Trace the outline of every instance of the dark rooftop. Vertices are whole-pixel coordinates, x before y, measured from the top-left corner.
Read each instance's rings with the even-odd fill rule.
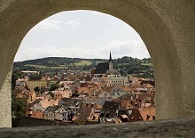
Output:
[[[102,63],[98,63],[98,65],[97,66],[94,74],[103,74],[107,73],[107,71],[109,68],[109,63],[108,62],[104,62]]]

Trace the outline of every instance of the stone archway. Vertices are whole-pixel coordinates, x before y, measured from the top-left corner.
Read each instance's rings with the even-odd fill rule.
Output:
[[[0,3],[0,127],[11,127],[11,89],[10,85],[11,69],[14,57],[22,40],[28,31],[35,25],[42,20],[58,12],[72,10],[94,10],[110,14],[124,21],[133,27],[140,35],[144,41],[151,56],[153,63],[155,72],[157,95],[156,93],[157,107],[157,119],[170,119],[183,117],[195,114],[195,95],[194,91],[195,73],[194,69],[195,65],[195,15],[195,2],[192,0],[179,1],[169,0],[163,0],[150,1],[142,0],[138,1],[132,0],[114,0],[110,1],[106,0],[100,0],[96,1],[92,0],[84,0],[76,1],[60,0],[56,1],[52,0],[46,0],[42,1],[38,0],[28,0],[24,1],[20,0],[2,0]]]

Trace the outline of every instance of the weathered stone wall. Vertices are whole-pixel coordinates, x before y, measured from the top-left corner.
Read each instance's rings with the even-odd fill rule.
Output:
[[[54,121],[50,120],[38,119],[37,118],[23,117],[19,122],[18,126],[16,127],[28,127],[43,126],[41,127],[46,126],[54,126]]]
[[[195,116],[192,117],[178,120],[171,120],[173,121],[167,120],[158,121],[144,122],[140,122],[121,124],[105,125],[97,125],[75,126],[45,126],[33,127],[29,127],[11,128],[13,129],[8,128],[0,129],[0,136],[4,138],[15,138],[26,137],[55,138],[53,137],[62,138],[74,138],[78,137],[85,138],[112,138],[110,137],[117,138],[130,138],[128,137],[135,138],[189,138],[194,138],[195,132]]]
[[[22,40],[28,31],[35,25],[42,20],[58,12],[72,10],[94,10],[110,14],[124,21],[133,27],[140,35],[142,39],[143,39],[152,58],[155,72],[156,85],[157,93],[156,97],[157,107],[157,119],[178,118],[195,114],[195,89],[194,85],[195,79],[195,45],[195,4],[194,0],[149,0],[100,0],[96,1],[92,0],[80,0],[76,1],[64,0],[0,0],[0,82],[0,127],[11,127],[10,121],[11,119],[9,113],[11,109],[10,102],[10,86],[8,77],[14,57]]]

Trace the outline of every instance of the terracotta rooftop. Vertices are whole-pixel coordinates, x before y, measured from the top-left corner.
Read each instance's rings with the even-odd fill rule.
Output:
[[[156,109],[154,105],[149,105],[151,106],[139,108],[141,114],[144,121],[150,120],[154,120],[155,119],[155,115]]]
[[[31,117],[34,118],[43,118],[43,112],[41,112],[35,111],[37,112],[32,112],[32,113]]]
[[[49,106],[53,106],[52,102],[47,99],[43,99],[45,100],[40,101],[41,106],[45,109]]]

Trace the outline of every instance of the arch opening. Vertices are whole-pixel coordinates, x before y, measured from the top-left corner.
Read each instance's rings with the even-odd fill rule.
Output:
[[[10,94],[5,95],[5,91],[10,92],[10,78],[11,66],[15,55],[21,41],[29,30],[36,24],[43,19],[60,11],[77,10],[94,10],[110,14],[124,21],[132,26],[140,35],[144,41],[153,60],[154,69],[156,77],[157,101],[157,118],[160,119],[177,118],[195,114],[194,113],[194,100],[192,95],[194,90],[193,85],[194,63],[194,49],[193,45],[195,41],[193,36],[194,36],[193,26],[192,23],[194,18],[187,18],[189,17],[193,17],[194,6],[192,2],[190,6],[188,1],[175,3],[171,1],[167,2],[161,1],[154,2],[144,1],[134,2],[136,1],[128,1],[124,2],[120,1],[115,1],[111,3],[107,1],[98,1],[96,2],[89,0],[87,2],[77,1],[62,1],[58,2],[50,1],[45,1],[41,2],[33,1],[18,2],[14,1],[1,4],[0,21],[1,30],[3,34],[0,40],[1,45],[0,58],[2,65],[0,68],[1,72],[0,77],[0,95],[2,103],[7,102],[7,108],[1,106],[0,111],[1,125],[2,127],[11,125]],[[182,9],[186,12],[182,12],[176,7],[181,7],[178,5],[189,5],[187,6],[182,6]],[[189,23],[192,27],[187,27]],[[164,4],[167,8],[163,9]]]
[[[35,28],[39,28],[40,29],[39,30],[43,31],[47,31],[47,33],[49,33],[49,29],[52,29],[50,30],[53,34],[54,32],[54,35],[52,35],[54,38],[49,38],[49,37],[47,34],[46,40],[44,38],[44,33],[40,34],[40,36],[36,36],[36,38],[35,39],[31,38],[35,41],[39,41],[39,43],[33,43],[32,40],[31,40],[27,38],[29,33],[33,34],[32,33],[33,31],[29,31],[29,32],[25,37],[22,42],[21,45],[24,43],[24,45],[28,45],[26,41],[30,41],[30,46],[31,44],[30,48],[33,48],[29,50],[31,51],[25,51],[24,55],[25,53],[29,53],[31,54],[32,52],[34,56],[34,53],[40,52],[42,54],[45,54],[43,53],[44,48],[43,47],[45,46],[45,50],[49,50],[50,46],[47,46],[46,46],[47,44],[40,44],[43,46],[38,46],[38,51],[33,52],[33,49],[36,49],[35,44],[39,45],[40,41],[40,40],[44,41],[49,41],[51,39],[55,39],[53,40],[51,41],[55,41],[53,42],[49,42],[53,44],[55,42],[55,43],[57,42],[54,40],[57,39],[57,41],[63,41],[59,39],[61,38],[55,38],[55,34],[56,35],[59,36],[57,37],[63,36],[63,38],[66,38],[66,41],[62,42],[64,43],[57,48],[63,47],[67,50],[68,49],[66,45],[69,45],[70,44],[68,40],[68,43],[67,40],[71,38],[67,37],[70,35],[72,35],[68,32],[67,27],[68,26],[65,26],[66,30],[63,30],[62,26],[58,26],[60,23],[60,25],[64,24],[62,25],[66,25],[68,24],[70,28],[73,24],[73,27],[76,27],[76,32],[72,32],[70,33],[75,34],[77,32],[78,32],[77,36],[79,37],[79,36],[84,35],[82,38],[82,39],[84,38],[91,37],[89,38],[93,40],[91,41],[96,41],[97,44],[98,42],[99,41],[105,41],[104,39],[98,40],[98,35],[97,36],[94,32],[94,36],[95,34],[94,38],[85,34],[81,34],[81,32],[79,35],[79,31],[80,31],[78,27],[80,26],[80,28],[84,28],[85,32],[91,31],[90,30],[90,29],[94,29],[96,33],[98,33],[97,30],[100,31],[100,28],[97,27],[100,26],[102,27],[104,25],[98,25],[98,23],[95,27],[99,29],[95,30],[94,28],[94,26],[93,24],[91,28],[88,24],[89,27],[89,30],[85,30],[87,29],[87,27],[83,25],[87,23],[85,22],[82,22],[84,20],[80,21],[79,23],[79,19],[75,20],[75,17],[72,17],[75,13],[70,14],[71,18],[70,21],[66,19],[67,20],[63,21],[58,20],[60,19],[54,18],[54,16],[61,17],[62,19],[62,16],[59,15],[63,15],[63,17],[67,17],[68,16],[66,16],[62,13],[58,13],[52,16],[53,18],[46,18],[49,20],[44,20],[38,24],[33,28],[30,30],[35,30]],[[108,43],[103,45],[105,46],[102,46],[106,48],[104,50],[107,54],[110,49],[111,49],[112,53],[114,57],[121,58],[123,59],[122,57],[130,55],[134,54],[135,57],[135,54],[133,53],[129,53],[133,51],[134,52],[138,53],[145,54],[144,56],[142,54],[142,58],[144,57],[145,58],[149,55],[147,52],[147,50],[141,45],[145,45],[144,44],[141,39],[138,35],[139,34],[135,34],[136,32],[129,26],[125,24],[126,25],[122,25],[125,23],[122,24],[120,20],[119,22],[118,19],[113,18],[113,17],[109,17],[108,15],[103,15],[106,16],[102,18],[105,18],[103,19],[108,18],[109,21],[109,19],[112,21],[106,22],[108,23],[106,24],[111,25],[114,27],[105,26],[106,27],[104,28],[102,28],[102,32],[105,33],[104,30],[106,28],[108,30],[107,32],[112,30],[113,29],[116,34],[119,34],[118,36],[113,33],[108,33],[108,35],[103,36],[107,38],[105,39],[112,39],[108,37],[110,36],[109,35],[114,35],[114,42]],[[100,14],[100,13],[92,11],[88,12],[84,11],[82,11],[76,13],[82,14],[95,14],[96,17],[94,18],[97,18],[97,13],[98,14]],[[103,53],[101,52],[96,51],[96,52],[91,55],[88,57],[83,57],[86,58],[101,58],[99,57],[103,58],[101,55],[97,57],[94,57],[94,54]],[[122,49],[122,53],[123,56],[121,56],[119,52],[119,54],[118,57],[115,55],[120,48],[121,49]],[[145,50],[138,51],[134,50],[135,48],[135,46],[139,47],[138,46],[142,49],[143,49]],[[121,29],[117,27],[119,27],[119,25],[124,26],[125,26],[125,30],[123,27],[121,27],[122,31],[118,31],[114,29]],[[64,54],[60,55],[63,56],[69,57],[65,55],[67,55],[67,53],[64,53],[65,52],[67,51],[62,52],[64,51],[63,50],[62,48],[60,51]],[[122,35],[123,32],[127,34],[124,34],[130,37],[120,37],[120,35]],[[58,51],[59,51],[59,48],[58,50],[55,46],[55,49],[51,49],[53,50],[51,51],[55,53],[55,54],[51,56],[55,56],[57,54],[53,51],[56,49]],[[77,44],[76,48],[79,48],[80,45],[80,48],[83,44],[81,43]],[[57,34],[61,32],[58,31],[66,31],[65,36],[64,34]],[[125,32],[127,28],[129,30],[127,31],[133,34],[133,35],[128,34]],[[92,47],[98,47],[99,49],[100,45],[102,44],[99,44],[99,46],[93,46],[95,45],[93,44],[87,44],[89,45],[93,45]],[[28,54],[23,56],[26,58],[30,57],[31,58],[33,58],[28,55]],[[85,50],[90,47],[86,47],[88,48],[82,48],[78,51],[81,52],[82,52],[82,49],[86,49]],[[131,39],[131,40],[133,39],[133,42],[132,42],[129,40],[128,41],[124,39]],[[69,53],[73,51],[74,50],[69,49],[68,52]],[[122,48],[127,48],[124,46],[128,45],[128,49],[123,49]],[[88,18],[92,18],[94,16],[89,16],[89,17],[87,16],[87,20]],[[129,52],[124,54],[124,56],[123,53],[127,51],[131,51]],[[34,34],[39,35],[37,34],[41,32],[38,32],[38,33],[34,31],[35,32]],[[80,38],[76,38],[76,40],[80,42],[79,39]],[[144,107],[140,107],[140,112],[141,110]],[[85,51],[84,54],[88,53],[90,53]],[[117,20],[115,24],[114,21],[114,20]],[[80,55],[79,57],[75,57],[77,58],[81,58]],[[28,87],[32,90],[31,86]],[[137,43],[138,43],[142,46],[139,46]],[[114,64],[114,66],[116,70],[116,66]],[[34,117],[40,117],[35,115]],[[146,117],[144,117],[144,120],[146,120]],[[56,30],[58,32],[55,32],[55,28]],[[115,41],[117,40],[122,40],[120,41]],[[107,55],[105,57],[108,57],[108,53]],[[152,113],[154,117],[154,115],[156,114]],[[52,19],[56,19],[57,20],[52,20]],[[75,58],[74,56],[71,58]],[[141,58],[141,57],[137,57],[137,58]],[[152,98],[154,98],[153,96],[152,94]],[[81,22],[83,23],[82,24],[81,26]],[[74,39],[76,37],[76,36],[75,35]],[[136,48],[139,50],[141,49]],[[145,105],[144,103],[142,106]],[[153,110],[153,106],[152,109],[150,110]],[[68,34],[68,36],[67,36],[66,34]],[[98,34],[100,35],[101,35],[103,34]],[[154,100],[155,99],[151,100],[154,101]],[[146,112],[145,109],[144,112]],[[83,17],[82,15],[81,18]],[[42,28],[39,27],[44,27]],[[75,46],[70,46],[73,47]],[[39,51],[43,51],[42,52],[41,52]],[[141,55],[136,55],[139,56]],[[152,117],[151,115],[151,117],[150,120]],[[101,16],[103,16],[102,14]],[[111,20],[111,19],[111,18],[113,19]],[[85,20],[86,20],[85,18],[84,21]],[[93,18],[92,20],[94,20]],[[43,40],[42,39],[43,36]],[[131,38],[132,36],[133,38]],[[86,39],[85,41],[87,41]],[[136,44],[135,43],[136,40]],[[125,41],[125,45],[124,43]],[[133,47],[134,45],[134,49]],[[59,56],[58,54],[57,56]],[[107,59],[105,58],[103,59]],[[143,74],[142,76],[144,76]],[[134,85],[133,83],[132,85]],[[135,97],[137,97],[136,95]],[[98,15],[99,16],[101,15]],[[91,22],[90,23],[91,25]],[[109,24],[110,23],[112,24]],[[126,27],[127,26],[129,27]],[[44,42],[41,42],[42,43]],[[126,43],[127,42],[129,43]],[[24,49],[23,50],[24,52]],[[142,52],[144,53],[141,53]]]

